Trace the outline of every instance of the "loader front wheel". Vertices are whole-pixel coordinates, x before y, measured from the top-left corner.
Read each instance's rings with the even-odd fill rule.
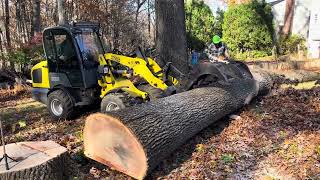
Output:
[[[56,90],[48,95],[48,100],[47,107],[49,111],[50,114],[54,120],[61,120],[68,119],[72,118],[74,110],[74,103],[69,95],[70,94],[68,94],[62,90]]]
[[[110,111],[116,111],[114,110],[124,109],[126,107],[125,104],[125,96],[123,94],[119,93],[112,93],[114,94],[109,94],[104,97],[101,102],[101,111],[102,113],[106,113]]]

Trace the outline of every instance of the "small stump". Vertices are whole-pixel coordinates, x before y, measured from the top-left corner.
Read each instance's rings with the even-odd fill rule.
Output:
[[[76,167],[72,167],[70,163],[72,163],[68,153],[67,149],[52,141],[42,141],[38,142],[24,142],[14,143],[6,145],[6,154],[10,157],[16,160],[16,162],[9,159],[8,160],[10,170],[6,170],[5,163],[4,159],[0,162],[0,179],[8,180],[21,179],[51,179],[55,180],[68,179],[74,173],[71,173],[71,168],[76,170]],[[0,156],[3,157],[3,148],[1,145],[0,150]]]

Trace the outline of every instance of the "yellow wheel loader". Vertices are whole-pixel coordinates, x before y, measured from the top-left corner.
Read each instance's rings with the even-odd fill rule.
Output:
[[[245,78],[251,75],[244,64],[237,62],[233,62],[227,65],[223,63],[222,64],[205,62],[200,64],[191,71],[190,76],[182,75],[177,78],[170,76],[168,72],[174,70],[181,74],[179,71],[168,63],[165,67],[161,68],[152,58],[146,56],[144,52],[140,49],[132,53],[126,55],[117,50],[109,51],[106,52],[101,39],[99,24],[87,22],[81,22],[68,25],[53,27],[45,29],[43,33],[43,45],[46,59],[35,65],[31,70],[32,84],[32,94],[34,99],[47,105],[48,111],[55,120],[71,118],[74,114],[76,107],[95,104],[101,101],[101,111],[105,112],[123,108],[148,101],[151,99],[170,95],[181,91],[185,91],[194,88],[218,83],[222,84],[226,84],[230,78]],[[179,83],[177,79],[182,79],[183,83]]]

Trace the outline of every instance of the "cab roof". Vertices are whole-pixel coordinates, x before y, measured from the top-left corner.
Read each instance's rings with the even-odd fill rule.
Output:
[[[100,23],[90,22],[73,22],[69,24],[60,25],[52,27],[49,27],[44,30],[45,31],[57,29],[63,29],[68,31],[72,33],[76,33],[85,29],[91,29],[96,32],[99,32],[100,28]]]

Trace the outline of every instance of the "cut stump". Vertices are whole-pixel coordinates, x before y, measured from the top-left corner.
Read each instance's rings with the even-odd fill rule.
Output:
[[[38,142],[24,142],[14,143],[6,145],[6,154],[10,157],[17,161],[16,162],[8,159],[9,166],[9,170],[6,170],[5,163],[4,159],[0,162],[0,179],[6,180],[29,179],[43,179],[58,180],[69,179],[74,172],[75,167],[72,167],[73,170],[70,169],[71,164],[71,160],[68,153],[66,148],[63,147],[52,141],[42,141]],[[1,145],[0,150],[0,156],[3,157],[3,149]]]

